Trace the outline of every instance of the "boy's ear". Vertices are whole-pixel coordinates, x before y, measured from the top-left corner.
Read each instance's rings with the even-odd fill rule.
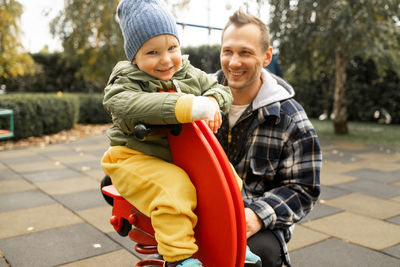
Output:
[[[265,52],[264,58],[263,67],[265,67],[269,65],[272,59],[273,52],[273,48],[270,46]]]

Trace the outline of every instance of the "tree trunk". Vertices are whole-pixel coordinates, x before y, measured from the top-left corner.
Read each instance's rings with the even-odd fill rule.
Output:
[[[334,102],[333,111],[335,116],[334,119],[334,133],[342,135],[344,134],[348,134],[347,119],[346,94],[345,95],[346,72],[346,68],[345,70],[346,64],[345,57],[342,49],[338,48],[336,51],[335,60],[336,67],[335,78],[335,83]]]

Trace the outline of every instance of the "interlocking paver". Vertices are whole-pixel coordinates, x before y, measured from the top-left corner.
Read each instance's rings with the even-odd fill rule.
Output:
[[[105,233],[107,233],[115,231],[109,221],[111,217],[112,213],[112,207],[108,205],[106,206],[102,206],[94,208],[77,211],[78,214],[86,221],[101,231]]]
[[[66,227],[58,228],[31,234],[10,238],[0,240],[0,246],[11,266],[25,267],[43,267],[59,265],[85,259],[89,257],[111,252],[120,249],[120,246],[105,236],[100,232],[87,224],[83,223]]]
[[[70,144],[68,143],[64,143],[66,144],[60,143],[62,144],[55,144],[44,146],[38,146],[29,148],[30,151],[36,153],[45,153],[43,154],[59,151],[63,151],[67,152],[67,151],[71,150]]]
[[[400,216],[397,216],[390,218],[386,220],[386,221],[400,225]]]
[[[24,209],[13,211],[4,212],[0,213],[0,238],[4,238],[26,234],[69,225],[80,223],[83,221],[80,218],[67,209],[58,204],[51,205],[43,206],[28,209]],[[2,250],[1,245],[0,250]]]
[[[0,153],[0,161],[2,161],[4,159],[14,158],[23,157],[28,157],[30,156],[35,157],[37,154],[33,152],[28,149],[18,149],[14,150],[11,150]]]
[[[288,244],[288,248],[290,252],[310,245],[320,242],[329,238],[330,238],[330,236],[319,232],[317,232],[307,228],[300,225],[296,225],[294,233],[292,238]]]
[[[365,166],[364,167],[360,167],[359,164],[363,165],[364,164],[367,162],[365,161],[359,162],[355,163],[351,163],[351,162],[347,164],[339,162],[325,161],[323,161],[322,172],[321,177],[323,173],[328,174],[333,173],[335,174],[344,173],[356,170],[361,168],[365,168]]]
[[[49,161],[47,160],[48,161],[31,162],[19,163],[15,163],[7,164],[10,168],[16,172],[23,173],[35,172],[47,170],[52,170],[65,168],[62,165],[56,162]]]
[[[82,171],[97,170],[102,170],[100,159],[95,160],[97,161],[78,162],[74,163],[66,163],[65,165],[74,169],[78,171]]]
[[[323,266],[346,267],[352,266],[363,267],[374,267],[378,266],[393,267],[399,267],[399,258],[391,257],[379,252],[369,249],[361,247],[345,241],[333,238],[303,249],[292,252],[290,255],[294,267],[319,267]]]
[[[397,246],[394,246],[384,250],[384,252],[390,255],[396,257],[400,262],[400,245],[395,245]]]
[[[321,175],[320,182],[322,186],[326,186],[337,185],[353,181],[357,180],[358,178],[353,177],[346,175],[345,175],[338,173],[331,173],[327,171],[322,170]]]
[[[18,192],[32,190],[36,188],[31,184],[23,179],[18,178],[16,179],[0,180],[0,194],[13,193]]]
[[[321,200],[318,204],[316,204],[312,211],[305,217],[301,223],[302,223],[324,217],[338,213],[343,211],[344,210],[334,208],[323,204],[321,204],[326,202]]]
[[[103,150],[103,148],[99,149],[95,149],[87,150],[86,153],[93,155],[97,157],[99,158],[97,159],[101,159],[102,158],[104,154],[107,149],[107,148],[106,146]]]
[[[333,145],[333,149],[349,151],[367,151],[371,148],[367,145],[358,143],[348,142],[337,142]]]
[[[135,243],[127,237],[121,237],[113,228],[109,222],[112,207],[106,204],[99,190],[99,184],[104,175],[100,165],[101,158],[108,147],[107,138],[103,135],[69,143],[5,151],[0,151],[0,229],[0,266],[8,260],[15,266],[133,266],[142,256],[133,250]],[[321,140],[324,157],[321,179],[321,196],[313,210],[296,226],[292,239],[288,244],[293,267],[346,266],[399,266],[400,256],[400,150],[391,148]],[[1,257],[2,250],[6,257]]]
[[[394,182],[400,180],[400,172],[396,171],[389,172],[385,171],[381,171],[367,168],[363,169],[352,171],[344,174],[354,177],[356,177],[362,179],[366,179],[373,180],[378,182],[387,183]]]
[[[377,154],[376,153],[376,158],[373,160],[369,160],[356,162],[353,164],[351,164],[355,167],[359,167],[357,168],[359,169],[367,167],[374,170],[391,172],[400,171],[400,167],[398,163],[391,161],[386,161],[381,158],[381,155]]]
[[[333,215],[310,222],[304,223],[304,226],[323,233],[366,247],[377,250],[382,250],[397,244],[400,243],[400,226],[396,225],[377,219],[354,214],[349,212],[344,212]]]
[[[321,186],[321,191],[320,198],[321,200],[325,200],[338,197],[346,194],[351,193],[351,191],[347,189],[340,188],[333,186],[328,186],[324,185],[326,186]]]
[[[396,196],[398,197],[390,198],[390,200],[400,202],[400,196]]]
[[[55,204],[55,201],[47,195],[43,193],[38,190],[28,190],[30,191],[25,191],[13,193],[5,194],[0,194],[0,212],[2,212],[20,209],[35,207],[43,205]]]
[[[374,152],[368,153],[363,153],[358,156],[361,158],[363,158],[371,161],[378,162],[390,162],[392,163],[400,159],[400,153],[397,152],[393,150],[387,149],[389,150],[384,150],[379,153]]]
[[[63,164],[67,164],[84,162],[93,161],[99,162],[100,161],[98,157],[96,157],[93,155],[82,152],[78,153],[77,151],[75,154],[67,155],[52,156],[51,158],[54,160],[59,161]]]
[[[91,170],[83,171],[84,174],[93,178],[100,182],[103,178],[105,175],[104,171],[102,170],[97,169],[95,170]]]
[[[65,156],[76,155],[80,152],[75,151],[74,149],[69,147],[65,147],[64,149],[58,149],[48,150],[38,151],[38,154],[45,156],[51,159],[51,158],[61,156]]]
[[[87,259],[64,265],[59,266],[62,267],[83,267],[104,266],[134,266],[138,262],[138,258],[133,255],[132,253],[128,252],[125,250],[117,250],[117,251],[105,254]]]
[[[340,188],[346,189],[350,189],[354,192],[362,193],[368,195],[374,196],[380,198],[387,198],[385,199],[392,198],[398,196],[400,196],[400,187],[396,187],[391,185],[369,180],[363,180],[359,179],[359,180],[341,184],[337,184],[336,186]]]
[[[77,192],[66,194],[54,195],[54,198],[68,208],[75,211],[87,209],[102,206],[106,203],[101,193],[98,185],[98,189],[79,192]]]
[[[0,172],[0,180],[4,180],[16,178],[20,177],[22,176],[13,171],[9,169],[1,169]]]
[[[69,178],[73,178],[82,176],[82,173],[79,172],[65,167],[60,169],[54,170],[47,170],[36,172],[27,173],[23,174],[23,177],[33,182],[49,181],[59,179]]]
[[[116,232],[115,231],[111,233],[107,233],[107,237],[108,236],[113,240],[122,246],[127,250],[131,252],[136,256],[141,259],[145,258],[145,256],[135,251],[134,248],[136,244],[134,241],[130,240],[128,236],[124,237],[121,236]]]
[[[16,165],[26,163],[30,163],[44,161],[48,161],[48,158],[45,157],[40,155],[35,155],[34,157],[30,156],[12,157],[8,158],[4,158],[1,160],[4,164],[9,165]]]
[[[386,219],[400,214],[400,203],[384,199],[377,198],[362,194],[356,193],[347,195],[325,201],[325,204],[332,207],[352,212],[353,213],[369,216],[380,219]]]
[[[45,192],[50,195],[61,194],[66,194],[76,192],[85,191],[93,189],[99,189],[99,183],[95,180],[89,177],[79,177],[77,178],[60,179],[54,181],[36,182],[35,185]]]
[[[347,152],[343,152],[335,150],[333,152],[327,153],[324,154],[323,157],[325,160],[329,160],[329,161],[345,163],[354,162],[362,160],[362,159],[356,156],[356,154]]]
[[[88,153],[92,151],[103,151],[103,153],[107,150],[109,146],[108,146],[107,142],[109,141],[104,141],[106,142],[102,145],[97,144],[79,145],[73,144],[75,145],[73,145],[76,151],[83,151]]]

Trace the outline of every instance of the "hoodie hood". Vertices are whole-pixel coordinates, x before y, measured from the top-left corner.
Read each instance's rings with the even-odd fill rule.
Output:
[[[256,97],[253,101],[252,105],[254,110],[258,109],[258,108],[267,106],[271,104],[285,100],[291,98],[295,95],[294,89],[289,84],[279,77],[270,73],[263,68],[262,71],[262,77],[263,83],[261,88]]]

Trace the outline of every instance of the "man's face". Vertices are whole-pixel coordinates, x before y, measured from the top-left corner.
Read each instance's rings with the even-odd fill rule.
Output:
[[[177,72],[180,67],[182,63],[182,58],[180,49],[179,42],[176,37],[172,35],[162,34],[154,37],[146,41],[138,51],[133,62],[133,63],[138,65],[139,69],[156,78],[166,81],[171,79],[173,75]]]
[[[233,90],[249,90],[253,89],[258,91],[261,85],[260,79],[262,67],[267,65],[270,61],[272,56],[272,49],[264,50],[261,45],[261,32],[256,24],[249,24],[238,27],[234,25],[230,25],[223,34],[220,58],[222,69],[227,79],[229,87]]]

